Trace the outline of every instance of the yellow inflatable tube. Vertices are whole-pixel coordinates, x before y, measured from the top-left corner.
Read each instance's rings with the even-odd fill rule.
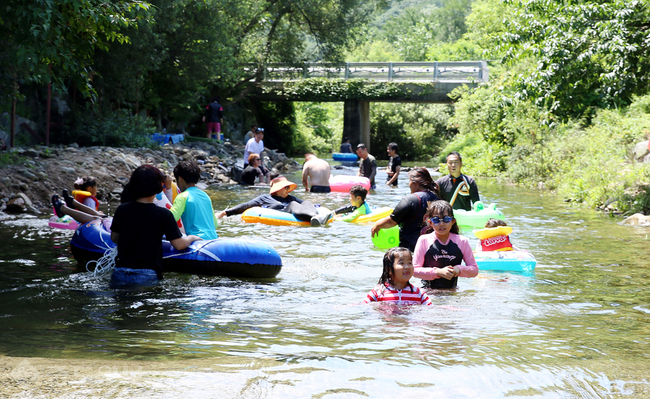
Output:
[[[386,207],[382,207],[374,210],[371,214],[362,215],[351,222],[361,224],[369,223],[373,223],[391,214],[394,208]]]

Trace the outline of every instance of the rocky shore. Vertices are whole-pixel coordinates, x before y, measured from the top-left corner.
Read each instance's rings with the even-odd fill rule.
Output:
[[[10,150],[14,155],[20,156],[20,163],[13,165],[0,167],[0,212],[19,214],[23,213],[38,214],[51,212],[51,196],[65,188],[72,190],[74,181],[79,177],[92,176],[98,180],[98,198],[104,202],[119,202],[120,195],[133,170],[143,164],[152,164],[171,175],[174,167],[179,162],[185,160],[195,160],[201,165],[202,175],[201,183],[208,187],[219,187],[237,184],[243,159],[244,145],[237,142],[184,141],[174,144],[165,144],[157,149],[141,148],[83,147],[77,145],[24,148],[14,148]],[[265,165],[272,165],[272,173],[282,174],[302,167],[296,161],[274,150],[266,149],[263,155]]]

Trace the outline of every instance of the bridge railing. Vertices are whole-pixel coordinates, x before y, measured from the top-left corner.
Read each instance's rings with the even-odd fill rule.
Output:
[[[264,76],[264,81],[288,81],[319,77],[336,79],[363,79],[381,81],[412,82],[439,82],[443,81],[456,82],[487,82],[489,78],[488,70],[486,61],[461,61],[459,62],[364,62],[334,63],[305,63],[300,65],[278,64],[271,64],[267,65]]]

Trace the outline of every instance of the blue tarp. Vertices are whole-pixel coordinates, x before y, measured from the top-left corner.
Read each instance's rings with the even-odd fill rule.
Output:
[[[184,140],[184,135],[182,134],[166,134],[156,133],[152,135],[152,140],[162,145],[163,145],[170,142],[170,141],[174,144]]]

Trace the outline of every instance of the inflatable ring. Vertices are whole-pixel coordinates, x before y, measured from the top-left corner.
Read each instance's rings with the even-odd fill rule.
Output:
[[[482,240],[503,235],[507,236],[511,234],[513,230],[510,226],[499,226],[494,228],[487,228],[479,230],[476,230],[473,232],[476,237]]]
[[[257,240],[253,241],[230,238],[218,238],[211,240],[202,240],[193,242],[188,248],[181,250],[176,250],[169,241],[162,240],[163,254],[163,268],[165,272],[174,272],[205,275],[215,275],[231,277],[258,278],[273,278],[281,271],[282,265],[281,257],[273,247],[266,243]],[[106,251],[116,246],[110,238],[110,226],[113,219],[97,219],[81,225],[75,232],[70,242],[72,253],[77,262],[84,268],[88,261],[100,259]]]
[[[496,204],[492,203],[487,209],[482,202],[479,201],[474,204],[473,210],[467,211],[460,209],[454,209],[454,216],[460,229],[483,229],[488,220],[492,218],[502,220],[506,219],[505,218],[502,212],[496,209]]]
[[[63,229],[75,230],[79,226],[78,222],[68,215],[64,215],[64,216],[60,218],[54,214],[50,219],[48,223],[49,227]]]
[[[536,265],[536,259],[532,254],[526,251],[483,251],[481,252],[474,252],[474,256],[480,271],[487,270],[492,270],[513,271],[526,272],[533,271]]]
[[[247,223],[259,223],[277,226],[311,226],[310,221],[303,221],[296,218],[293,214],[269,208],[253,207],[244,212],[242,215],[242,220]],[[322,207],[317,207],[318,215],[322,217],[332,212],[328,208]],[[329,223],[333,222],[333,218],[331,218],[328,222]]]
[[[358,156],[354,153],[333,153],[331,158],[335,161],[344,162],[355,162],[358,160]]]
[[[373,209],[372,213],[359,216],[359,217],[352,221],[354,223],[362,224],[375,222],[391,214],[394,208],[386,207],[380,207],[382,208]]]
[[[353,185],[360,185],[369,190],[371,189],[370,180],[366,177],[358,176],[342,175],[330,176],[329,182],[330,188],[332,192],[343,192],[348,193]]]

